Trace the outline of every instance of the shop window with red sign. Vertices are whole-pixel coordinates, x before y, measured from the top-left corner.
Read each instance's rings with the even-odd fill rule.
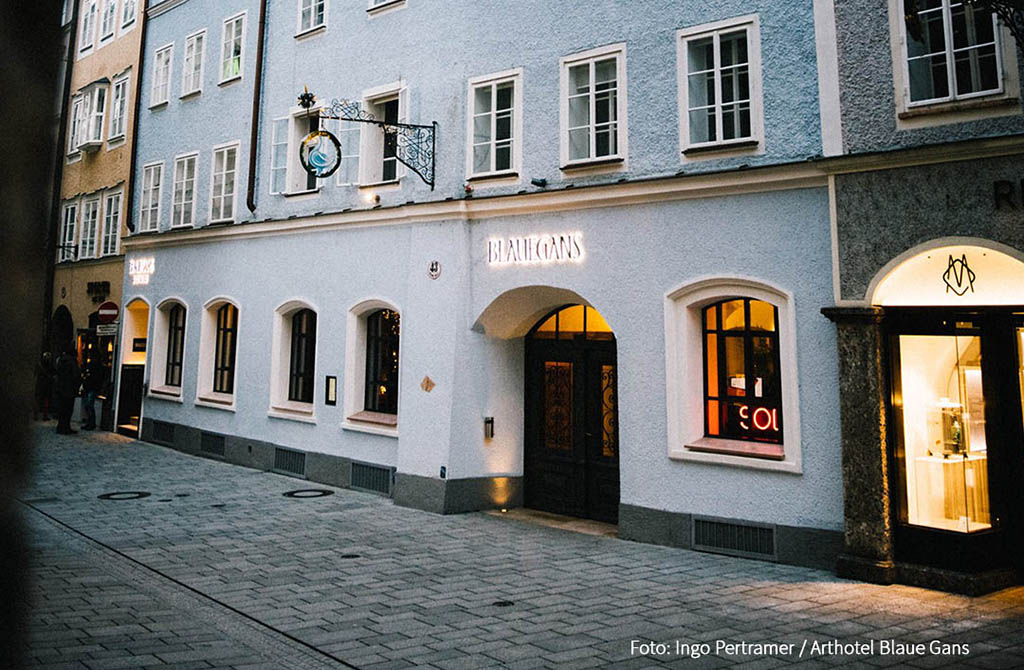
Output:
[[[705,307],[703,313],[705,436],[780,445],[783,441],[783,422],[777,307],[767,302],[749,298],[730,298]]]

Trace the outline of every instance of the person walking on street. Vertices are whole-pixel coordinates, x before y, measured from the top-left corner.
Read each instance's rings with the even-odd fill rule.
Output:
[[[98,359],[94,358],[87,364],[83,378],[83,399],[82,403],[83,413],[83,423],[81,427],[84,430],[92,430],[96,428],[96,419],[95,402],[103,386],[104,380],[103,368]]]
[[[73,434],[78,432],[71,428],[70,422],[74,407],[74,400],[77,395],[81,380],[81,374],[74,354],[66,348],[58,358],[56,364],[56,382],[55,386],[56,408],[58,422],[56,432],[60,434]]]
[[[41,415],[43,421],[50,421],[51,401],[53,395],[54,377],[54,369],[51,352],[43,352],[36,371],[36,385],[35,389],[36,401],[33,420],[38,420]]]

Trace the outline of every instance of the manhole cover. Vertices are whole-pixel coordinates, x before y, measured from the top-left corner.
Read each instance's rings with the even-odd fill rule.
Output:
[[[504,600],[495,601],[492,605],[498,607],[510,607],[514,605],[513,601]]]
[[[134,500],[149,497],[152,493],[141,491],[124,491],[122,492],[112,492],[99,495],[98,498],[105,500]]]
[[[341,557],[343,559],[353,559],[360,558],[359,554],[352,553],[348,553],[346,554],[342,554]]]
[[[305,489],[301,490],[297,490],[286,492],[282,496],[293,498],[313,498],[329,496],[334,494],[334,491],[322,489]]]

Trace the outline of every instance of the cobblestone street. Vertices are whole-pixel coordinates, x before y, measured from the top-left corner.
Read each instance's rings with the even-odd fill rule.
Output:
[[[640,544],[544,527],[486,514],[440,516],[394,506],[389,499],[345,489],[317,498],[288,498],[282,493],[314,486],[299,480],[202,459],[106,433],[55,436],[52,424],[38,424],[33,481],[20,496],[32,539],[34,575],[30,662],[40,668],[408,668],[575,668],[718,667],[771,668],[798,662],[806,666],[1011,668],[1024,666],[1024,587],[975,599],[901,586],[886,587],[843,581],[826,572]],[[881,655],[880,642],[967,644],[968,655]],[[732,655],[715,652],[716,641],[794,644],[794,653]],[[876,641],[874,654],[812,653],[835,639],[843,643]],[[675,654],[677,643],[709,643],[712,652],[697,659]],[[668,642],[669,655],[635,654],[633,641]],[[152,493],[137,499],[99,499],[100,494],[133,491]]]

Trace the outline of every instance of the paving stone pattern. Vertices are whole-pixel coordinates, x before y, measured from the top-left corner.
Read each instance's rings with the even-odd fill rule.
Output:
[[[292,499],[282,493],[320,485],[195,457],[109,434],[54,435],[53,424],[38,424],[34,480],[21,496],[34,543],[34,607],[30,660],[38,668],[287,668],[354,667],[363,670],[416,667],[450,670],[461,668],[771,668],[798,663],[803,666],[1024,668],[1024,587],[975,599],[902,586],[885,587],[841,580],[825,572],[584,535],[484,514],[441,516],[394,506],[389,499],[344,489],[320,498]],[[714,654],[716,640],[805,644],[889,640],[909,643],[939,640],[969,645],[969,656],[799,654]],[[712,653],[696,659],[678,655],[631,655],[632,640],[712,644]],[[139,500],[99,500],[98,495],[116,491],[149,491],[153,495]]]

